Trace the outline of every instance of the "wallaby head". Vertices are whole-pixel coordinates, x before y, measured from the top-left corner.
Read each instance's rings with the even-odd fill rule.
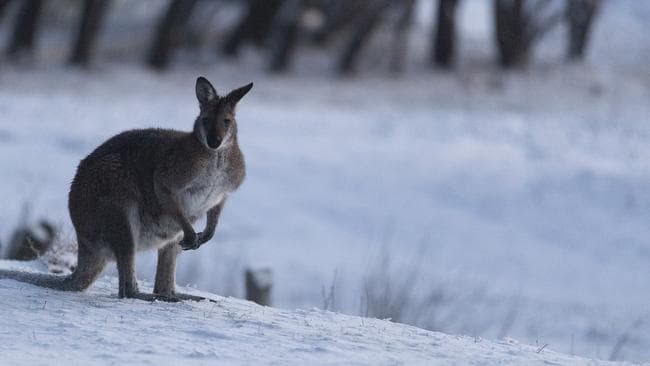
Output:
[[[235,108],[237,104],[253,87],[253,83],[244,86],[236,89],[224,96],[219,96],[214,88],[208,80],[203,77],[199,77],[196,82],[196,94],[200,107],[200,113],[195,122],[194,128],[194,132],[199,140],[207,147],[215,150],[221,147],[226,147],[236,141],[237,127],[235,117]]]

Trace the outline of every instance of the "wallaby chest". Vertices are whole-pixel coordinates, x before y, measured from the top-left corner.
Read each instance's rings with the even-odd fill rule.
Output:
[[[230,191],[228,187],[228,174],[223,168],[223,164],[216,161],[205,164],[200,168],[196,170],[195,174],[185,188],[175,193],[178,203],[188,220],[193,223],[205,215],[207,211],[222,201]],[[127,211],[132,228],[140,249],[157,248],[162,247],[171,241],[178,241],[182,232],[181,226],[169,215],[154,216],[143,221],[135,205],[133,210]]]
[[[198,170],[196,175],[186,187],[179,193],[181,206],[185,213],[192,222],[206,213],[210,209],[218,204],[232,191],[231,184],[231,179],[227,165],[227,160],[216,156]]]

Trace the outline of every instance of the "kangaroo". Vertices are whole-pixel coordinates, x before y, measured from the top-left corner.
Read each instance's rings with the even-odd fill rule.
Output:
[[[245,176],[245,165],[243,155],[238,145],[235,106],[252,88],[253,82],[221,97],[207,79],[198,77],[195,89],[200,108],[200,112],[194,123],[193,131],[189,133],[162,129],[142,129],[123,132],[107,140],[80,162],[70,188],[68,205],[78,244],[78,261],[76,269],[69,275],[63,276],[0,270],[0,278],[7,278],[64,291],[83,291],[92,284],[110,261],[116,261],[119,278],[119,298],[133,298],[151,301],[203,300],[203,298],[175,292],[175,275],[176,259],[181,250],[195,250],[212,238],[228,195],[240,186]],[[158,248],[158,259],[153,294],[140,293],[136,282],[134,257],[137,251]],[[197,234],[191,225],[198,219],[206,215],[206,228]]]

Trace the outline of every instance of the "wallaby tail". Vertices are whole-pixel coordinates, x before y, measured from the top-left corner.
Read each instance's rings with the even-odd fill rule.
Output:
[[[103,270],[105,263],[103,260],[85,261],[80,255],[78,265],[74,272],[69,275],[59,275],[36,273],[20,271],[0,269],[0,279],[11,279],[30,284],[42,287],[65,291],[82,291],[89,287]]]
[[[70,279],[73,275],[64,276],[44,274],[9,270],[0,270],[0,279],[11,279],[26,283],[32,284],[37,286],[62,290],[72,290],[71,282]]]

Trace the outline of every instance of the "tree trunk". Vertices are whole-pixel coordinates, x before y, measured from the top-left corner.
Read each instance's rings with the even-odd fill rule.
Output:
[[[411,25],[412,21],[415,4],[415,0],[402,0],[400,13],[395,26],[394,35],[392,42],[392,56],[390,64],[390,70],[394,73],[399,73],[403,71],[405,61],[408,51],[408,31]]]
[[[300,17],[303,12],[305,4],[305,0],[287,0],[281,8],[271,29],[270,44],[271,57],[269,69],[274,72],[278,72],[286,70],[294,51],[298,36],[299,30]]]
[[[242,17],[232,33],[227,38],[222,47],[222,52],[227,55],[234,56],[238,53],[240,47],[245,41],[250,40],[260,46],[265,42],[272,24],[275,15],[282,4],[283,0],[249,0],[248,8],[246,12]]]
[[[260,305],[267,306],[271,306],[271,296],[272,280],[271,278],[272,274],[270,269],[261,269],[253,271],[254,270],[247,269],[245,273],[246,299],[254,302]]]
[[[362,14],[370,9],[372,2],[378,0],[328,0],[322,2],[321,6],[325,19],[323,26],[314,34],[314,40],[320,44],[325,44],[339,31],[355,21]]]
[[[75,45],[69,58],[69,63],[75,65],[88,66],[96,39],[109,2],[109,0],[85,0],[83,3],[83,9],[79,23],[79,28],[76,39]]]
[[[433,46],[432,59],[434,65],[445,68],[449,68],[452,64],[455,51],[456,26],[455,22],[458,0],[439,0],[437,12],[437,23],[435,29],[435,42]]]
[[[11,0],[0,0],[0,20],[1,20],[5,10],[7,6]]]
[[[345,45],[339,59],[338,68],[339,74],[350,74],[355,73],[359,55],[377,26],[383,14],[389,8],[391,1],[389,0],[374,2],[371,8],[360,18],[356,28],[353,31],[351,36]]]
[[[584,54],[589,38],[594,18],[598,11],[600,0],[568,0],[566,12],[569,28],[568,38],[569,38],[567,53],[567,58],[573,60],[580,60],[584,58]]]
[[[38,28],[39,19],[42,8],[43,2],[42,0],[24,0],[20,5],[15,24],[14,25],[10,43],[8,50],[8,55],[14,58],[24,53],[32,53],[35,45],[35,39]]]
[[[157,25],[155,38],[153,42],[147,59],[147,63],[154,68],[162,70],[168,66],[170,56],[174,48],[182,39],[186,24],[190,17],[191,13],[198,0],[172,0],[167,10],[161,18]]]
[[[497,45],[499,52],[499,58],[501,66],[506,68],[513,67],[521,67],[527,65],[529,47],[528,38],[526,35],[526,21],[524,17],[523,6],[524,0],[495,0],[495,22]]]
[[[528,7],[524,4],[531,4],[523,0],[495,0],[495,31],[500,63],[503,68],[520,67],[525,67],[528,63],[534,44],[562,20],[562,12],[554,10],[550,5],[554,2],[550,0],[537,0]]]

